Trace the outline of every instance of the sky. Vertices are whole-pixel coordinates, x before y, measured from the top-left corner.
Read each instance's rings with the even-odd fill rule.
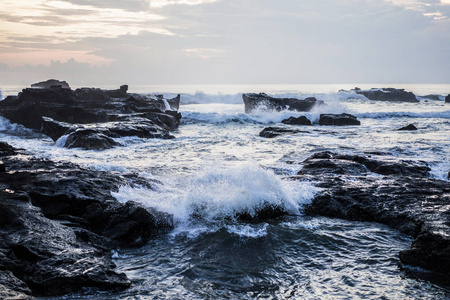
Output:
[[[217,0],[0,0],[0,84],[27,84],[53,78],[67,81],[71,84],[84,86],[130,84],[141,85],[164,84],[270,84],[351,83],[450,83],[450,0]]]

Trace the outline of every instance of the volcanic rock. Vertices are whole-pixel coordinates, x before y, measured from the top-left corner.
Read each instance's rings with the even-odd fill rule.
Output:
[[[32,157],[22,150],[15,149],[4,143],[0,143],[0,158],[5,162],[6,172],[0,173],[0,298],[29,299],[33,296],[47,296],[60,295],[79,291],[84,288],[91,287],[107,290],[123,289],[131,285],[126,275],[115,271],[115,266],[111,258],[111,250],[118,246],[125,247],[141,245],[150,239],[153,235],[170,230],[173,226],[172,216],[141,205],[134,202],[120,203],[110,194],[124,185],[151,187],[152,182],[131,173],[125,176],[87,169],[68,163],[58,163]]]
[[[410,124],[408,125],[398,129],[400,131],[411,131],[418,130],[416,126],[412,124]]]
[[[358,94],[364,95],[366,97],[371,100],[386,101],[414,102],[419,102],[416,97],[412,92],[407,92],[403,89],[387,88],[373,88],[369,90],[362,90],[356,87],[352,91]]]
[[[352,125],[359,125],[361,124],[359,120],[354,116],[349,114],[343,113],[341,114],[321,114],[320,117],[319,121],[319,125],[343,126]]]
[[[311,121],[304,116],[299,116],[301,117],[291,117],[287,119],[283,120],[282,121],[283,124],[296,125],[301,125],[312,126],[312,125]]]
[[[98,150],[109,149],[120,144],[114,141],[113,138],[136,136],[142,138],[155,138],[170,139],[175,138],[169,132],[169,127],[159,119],[164,116],[164,122],[175,122],[175,118],[170,115],[155,114],[153,118],[157,123],[147,118],[128,116],[124,117],[119,121],[94,124],[72,124],[56,121],[50,118],[44,117],[41,131],[45,134],[49,136],[55,141],[67,134],[67,138],[63,146],[70,148],[82,148],[88,150]]]
[[[446,181],[433,179],[429,177],[430,170],[426,163],[383,158],[377,159],[369,157],[354,155],[345,155],[328,152],[320,152],[305,160],[302,170],[292,179],[305,180],[310,180],[323,190],[316,195],[310,204],[305,207],[305,214],[316,215],[362,221],[379,222],[390,226],[412,236],[414,240],[410,249],[402,250],[399,255],[402,263],[420,267],[440,273],[450,274],[450,205],[450,183]],[[372,176],[373,172],[383,176]]]
[[[255,110],[259,109],[281,111],[281,110],[300,111],[309,111],[317,105],[322,105],[325,103],[322,101],[318,101],[315,97],[310,97],[303,100],[298,99],[294,98],[277,98],[271,97],[264,93],[249,93],[247,94],[243,94],[243,99],[245,106],[245,113],[251,113]]]
[[[37,83],[32,84],[31,87],[34,88],[43,88],[41,89],[57,88],[70,89],[70,88],[69,84],[65,81],[61,81],[54,79],[49,79],[49,80]]]
[[[306,133],[308,132],[306,131],[302,131],[294,129],[291,129],[279,127],[266,127],[268,128],[264,128],[259,134],[260,137],[271,138],[286,134]]]
[[[79,128],[79,124],[104,124],[100,127],[113,126],[116,133],[121,136],[117,131],[127,132],[126,137],[132,132],[141,134],[137,136],[152,138],[169,137],[168,131],[174,130],[178,127],[181,115],[177,112],[180,100],[180,95],[172,99],[164,99],[162,95],[151,96],[127,93],[129,87],[125,85],[116,90],[104,90],[93,88],[84,88],[73,90],[66,88],[26,88],[17,96],[9,96],[4,100],[0,102],[0,114],[12,121],[33,129],[40,130],[42,126],[43,132],[55,140],[69,131]],[[44,124],[48,118],[68,124],[62,126],[56,126]],[[120,126],[116,123],[109,123],[104,125],[108,122],[123,122]],[[132,126],[127,130],[125,126]],[[135,130],[140,127],[144,129]],[[144,131],[153,133],[142,133]]]

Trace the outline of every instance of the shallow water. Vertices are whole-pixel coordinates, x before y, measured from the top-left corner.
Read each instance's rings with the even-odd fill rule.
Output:
[[[90,168],[120,172],[137,172],[142,176],[160,181],[153,189],[122,187],[114,196],[120,201],[133,200],[175,215],[176,227],[174,231],[151,241],[147,246],[136,249],[120,249],[114,253],[119,271],[124,272],[134,281],[131,289],[113,294],[88,290],[83,294],[66,296],[59,299],[85,298],[102,299],[285,299],[444,299],[450,297],[450,288],[444,284],[437,285],[425,279],[424,272],[399,265],[398,252],[409,247],[411,239],[383,225],[319,218],[308,218],[300,215],[302,205],[311,200],[317,189],[310,183],[289,181],[285,179],[301,170],[301,162],[313,153],[326,150],[356,154],[378,153],[384,156],[427,161],[435,178],[447,180],[447,174],[450,169],[450,105],[441,100],[416,103],[390,103],[370,101],[361,96],[337,91],[334,86],[312,87],[296,90],[273,89],[266,92],[279,96],[315,96],[328,105],[307,113],[260,111],[249,115],[245,114],[239,87],[234,86],[225,93],[198,92],[192,91],[182,94],[182,104],[180,108],[183,118],[174,140],[127,138],[117,139],[123,146],[103,151],[89,151],[63,148],[44,136],[0,118],[0,139],[28,150],[36,156],[74,162]],[[329,127],[315,125],[298,127],[307,132],[268,139],[259,137],[259,132],[267,126],[288,126],[279,123],[287,117],[304,115],[316,122],[320,113],[353,113],[361,122],[361,126]],[[235,214],[245,212],[252,214],[262,205],[268,203],[284,206],[291,216],[259,224],[245,224],[234,219]],[[442,93],[447,86],[415,87],[427,94]],[[396,131],[411,122],[418,127],[419,131]],[[176,88],[166,90],[173,93]]]

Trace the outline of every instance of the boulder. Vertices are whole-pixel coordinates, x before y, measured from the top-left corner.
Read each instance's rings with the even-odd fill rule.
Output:
[[[251,113],[255,110],[259,109],[281,111],[281,110],[300,111],[309,111],[317,105],[322,105],[325,103],[322,101],[318,101],[315,97],[310,97],[303,100],[298,99],[294,98],[275,98],[263,93],[255,94],[257,93],[248,93],[243,95],[243,99],[245,106],[245,113]]]
[[[412,92],[408,92],[403,89],[387,88],[373,88],[369,90],[363,90],[357,87],[351,91],[363,95],[371,100],[383,101],[406,102],[419,102],[416,97]]]
[[[408,125],[398,129],[398,131],[411,131],[418,130],[416,126],[412,124],[410,124]]]
[[[402,263],[421,267],[429,270],[446,274],[450,274],[450,208],[448,204],[450,200],[450,187],[449,182],[430,178],[430,169],[425,162],[408,161],[391,158],[376,158],[358,155],[340,154],[329,152],[323,152],[313,155],[304,161],[302,170],[291,179],[314,182],[322,190],[315,195],[311,203],[305,206],[304,212],[309,215],[319,215],[350,220],[376,222],[388,225],[414,238],[411,248],[400,251],[399,256]],[[382,176],[372,176],[373,172]]]
[[[344,113],[342,114],[321,114],[320,117],[319,121],[319,125],[340,126],[355,125],[359,125],[361,124],[359,120],[354,116],[349,114]]]
[[[287,119],[283,120],[282,121],[283,124],[296,125],[301,125],[312,126],[312,125],[311,121],[304,116],[299,116],[301,117],[291,117]]]
[[[271,138],[273,138],[282,135],[288,134],[305,133],[309,133],[306,131],[302,131],[294,129],[291,129],[279,127],[266,127],[268,128],[264,128],[259,134],[260,137]]]
[[[445,101],[446,103],[450,103],[450,94],[446,96]]]
[[[116,142],[105,134],[98,130],[89,129],[85,129],[81,128],[69,134],[66,141],[64,146],[68,148],[82,148],[86,150],[100,150],[109,149],[121,144]]]
[[[34,88],[47,89],[52,88],[56,88],[70,89],[70,88],[69,84],[65,81],[61,81],[54,79],[49,79],[49,80],[32,84],[31,87]]]

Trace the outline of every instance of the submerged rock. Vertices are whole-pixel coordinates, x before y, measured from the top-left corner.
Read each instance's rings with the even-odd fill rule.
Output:
[[[110,194],[121,186],[128,185],[133,186],[137,185],[151,187],[152,182],[131,174],[124,176],[82,168],[71,163],[57,163],[29,156],[23,151],[15,149],[4,143],[0,143],[0,158],[5,162],[6,172],[0,173],[0,298],[16,297],[20,299],[29,299],[30,295],[41,296],[60,295],[78,291],[84,288],[91,287],[107,290],[123,289],[130,286],[130,280],[123,274],[115,271],[115,266],[111,258],[111,250],[118,246],[125,247],[142,245],[154,235],[173,229],[173,220],[172,216],[141,205],[134,202],[120,203]]]
[[[282,121],[283,124],[294,125],[301,125],[312,126],[312,125],[311,121],[304,116],[299,116],[301,117],[291,117],[287,119],[283,120]]]
[[[320,117],[319,121],[319,125],[340,126],[360,125],[361,124],[359,120],[354,116],[349,114],[343,113],[341,114],[321,114]]]
[[[286,134],[306,133],[308,132],[294,129],[291,129],[279,127],[266,127],[268,128],[264,128],[259,134],[260,137],[271,138]]]
[[[398,131],[411,131],[418,130],[416,126],[412,124],[410,124],[408,125],[398,129]]]
[[[258,109],[272,110],[279,111],[283,110],[298,111],[309,111],[317,105],[322,105],[325,103],[322,101],[318,101],[315,97],[310,97],[303,100],[298,99],[294,98],[277,98],[271,97],[264,93],[249,93],[247,94],[243,94],[243,99],[245,106],[245,113],[250,113]]]
[[[363,90],[357,87],[351,91],[363,95],[371,100],[386,101],[414,102],[419,102],[416,97],[412,92],[408,92],[403,89],[387,88],[373,88],[369,90]]]
[[[425,163],[391,159],[377,159],[369,157],[354,155],[342,155],[329,152],[320,152],[305,160],[302,170],[292,179],[315,181],[317,186],[323,188],[305,208],[305,213],[312,215],[319,215],[361,221],[379,222],[390,226],[414,237],[414,241],[411,248],[400,252],[399,257],[403,263],[450,275],[450,205],[450,185],[448,181],[437,180],[429,177],[430,168]],[[373,172],[384,176],[371,176]]]

